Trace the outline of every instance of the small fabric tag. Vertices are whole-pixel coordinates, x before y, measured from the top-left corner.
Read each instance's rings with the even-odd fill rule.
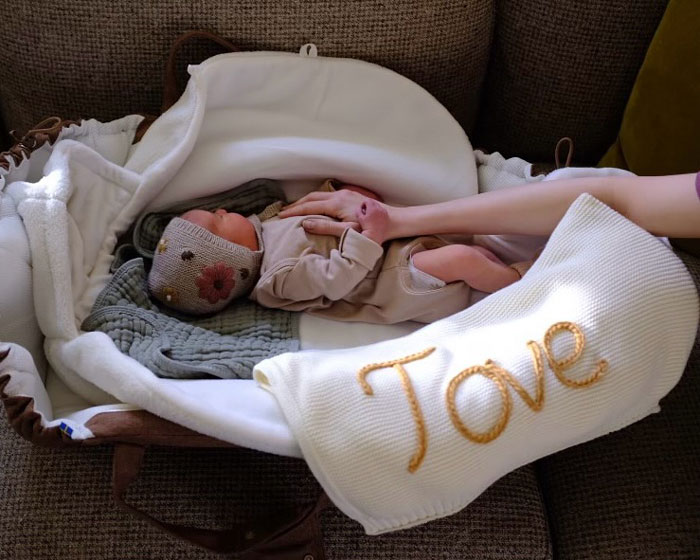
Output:
[[[72,438],[73,429],[64,422],[61,422],[59,428],[62,433],[66,435],[70,438]]]
[[[316,45],[312,43],[308,43],[301,46],[299,54],[304,57],[317,57],[318,51]]]

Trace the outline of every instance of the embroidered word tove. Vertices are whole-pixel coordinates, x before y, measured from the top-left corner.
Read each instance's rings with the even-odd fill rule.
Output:
[[[527,346],[532,356],[535,378],[535,394],[534,399],[510,372],[488,359],[484,365],[477,365],[466,368],[451,379],[446,392],[446,408],[452,424],[462,436],[476,443],[487,443],[497,438],[505,429],[509,420],[513,405],[508,385],[516,392],[530,409],[536,412],[542,410],[545,401],[544,394],[544,365],[542,355],[543,351],[550,367],[559,381],[566,386],[575,389],[589,386],[599,380],[608,368],[608,362],[603,359],[598,361],[594,370],[588,377],[578,380],[567,377],[564,373],[580,359],[585,347],[585,338],[580,327],[573,322],[557,322],[546,331],[542,347],[536,341],[528,341]],[[469,429],[462,420],[457,409],[456,396],[460,384],[473,375],[481,375],[492,381],[498,389],[501,397],[501,412],[494,425],[488,431],[479,433]],[[421,465],[427,451],[428,437],[422,412],[410,379],[403,365],[426,357],[434,351],[436,347],[431,347],[423,351],[399,359],[366,365],[358,373],[358,380],[366,395],[373,395],[373,390],[366,380],[367,375],[372,371],[391,367],[399,373],[404,391],[408,399],[416,430],[418,446],[409,462],[408,472],[415,473]],[[572,354],[563,358],[556,358],[552,345],[554,337],[563,332],[570,332],[574,337],[575,348]]]

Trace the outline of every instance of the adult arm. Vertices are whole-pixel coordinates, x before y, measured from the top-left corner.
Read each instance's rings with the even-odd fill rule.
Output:
[[[436,204],[398,208],[386,205],[387,223],[383,240],[425,234],[450,233],[481,234],[518,234],[549,235],[572,203],[583,192],[589,193],[654,235],[674,237],[700,237],[700,199],[696,190],[696,174],[652,177],[595,177],[557,180],[501,189],[461,199]],[[365,199],[357,193],[342,191],[336,193],[313,193],[289,206],[283,215],[325,214],[343,221],[355,221],[358,210]],[[315,220],[306,220],[304,228],[315,233],[332,233],[331,229],[340,226],[324,225]]]

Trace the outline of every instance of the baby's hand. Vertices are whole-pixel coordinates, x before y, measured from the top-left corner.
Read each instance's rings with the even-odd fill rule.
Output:
[[[381,245],[385,239],[388,226],[388,212],[384,205],[372,199],[365,199],[361,204],[356,213],[356,220],[359,224],[363,235]]]

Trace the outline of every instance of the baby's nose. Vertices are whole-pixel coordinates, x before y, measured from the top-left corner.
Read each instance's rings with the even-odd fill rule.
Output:
[[[220,215],[225,214],[228,212],[224,209],[220,208],[214,211],[215,214]]]

